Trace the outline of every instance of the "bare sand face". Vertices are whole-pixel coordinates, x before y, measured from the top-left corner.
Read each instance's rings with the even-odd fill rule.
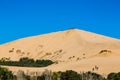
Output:
[[[57,71],[74,70],[78,72],[83,71],[92,71],[92,70],[94,66],[98,66],[100,68],[97,70],[93,70],[101,74],[107,74],[111,72],[119,72],[120,70],[120,40],[115,39],[103,36],[93,33],[76,29],[72,29],[70,30],[62,31],[43,35],[30,37],[21,39],[8,43],[1,45],[0,46],[0,58],[7,57],[5,58],[9,58],[12,60],[19,60],[19,58],[24,57],[28,57],[36,59],[50,59],[54,61],[58,62],[58,64],[54,64],[50,66],[43,68],[34,68],[8,67],[10,70],[15,71],[21,69],[25,71],[27,70],[36,71],[43,71],[44,69],[48,69],[53,71]]]

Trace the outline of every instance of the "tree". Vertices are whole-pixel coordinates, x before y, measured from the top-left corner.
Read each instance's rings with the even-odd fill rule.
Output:
[[[108,74],[107,78],[108,80],[112,80],[112,78],[117,74],[115,73],[112,73]]]
[[[76,72],[71,70],[67,70],[66,72],[61,72],[61,78],[60,76],[61,80],[81,80],[81,75]]]
[[[0,79],[3,80],[13,80],[14,76],[13,73],[6,68],[4,68],[0,67]]]
[[[108,75],[107,79],[110,80],[120,80],[120,72],[118,73],[112,73],[108,74]]]
[[[54,72],[52,75],[52,80],[60,80],[61,73],[59,72]]]

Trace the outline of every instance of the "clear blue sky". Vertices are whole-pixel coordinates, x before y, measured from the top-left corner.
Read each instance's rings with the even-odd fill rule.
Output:
[[[36,35],[41,34],[57,31],[64,30],[74,27],[85,30],[101,34],[106,35],[111,37],[120,38],[120,0],[0,0],[0,44],[1,44],[14,40],[28,36]]]

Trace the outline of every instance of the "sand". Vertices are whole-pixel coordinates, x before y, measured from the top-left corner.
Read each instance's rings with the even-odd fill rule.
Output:
[[[27,70],[34,71],[42,71],[46,69],[52,70],[53,71],[57,71],[74,70],[78,72],[83,71],[91,71],[94,66],[99,66],[99,70],[95,70],[95,72],[105,75],[111,72],[119,72],[120,70],[120,40],[100,35],[94,33],[76,29],[70,29],[70,30],[55,32],[47,34],[35,36],[24,38],[14,41],[4,44],[0,45],[0,58],[7,57],[5,58],[9,58],[12,60],[19,60],[19,58],[24,57],[28,57],[36,59],[49,59],[58,62],[58,64],[54,64],[50,66],[43,68],[33,68],[17,67],[11,66],[13,67],[5,66],[8,68],[13,71],[17,71],[17,70],[21,69],[25,71]],[[101,53],[99,52],[104,51]]]

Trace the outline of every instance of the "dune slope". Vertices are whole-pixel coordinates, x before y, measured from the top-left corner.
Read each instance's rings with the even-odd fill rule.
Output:
[[[81,30],[75,29],[72,29],[64,31],[51,33],[49,34],[40,35],[26,38],[20,39],[9,43],[3,44],[0,47],[0,58],[6,57],[12,60],[17,60],[22,57],[28,57],[36,59],[50,59],[58,62],[58,64],[54,64],[50,66],[47,67],[47,69],[50,69],[54,71],[61,70],[66,70],[70,69],[78,71],[85,71],[92,70],[92,68],[96,65],[100,67],[98,72],[97,70],[97,72],[102,74],[104,73],[106,74],[110,72],[114,72],[120,71],[120,40],[104,36],[89,32]],[[35,70],[36,69],[30,68],[29,69],[31,70]],[[46,68],[41,68],[38,70],[42,70]],[[27,68],[21,68],[25,70]],[[8,68],[12,69],[12,67],[10,67]],[[17,71],[17,66],[16,69]]]

